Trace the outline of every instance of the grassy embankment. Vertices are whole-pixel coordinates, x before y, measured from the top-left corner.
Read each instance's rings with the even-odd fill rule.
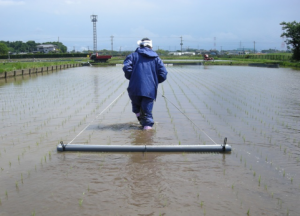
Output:
[[[224,56],[219,58],[215,58],[215,60],[228,60],[219,62],[218,61],[212,62],[206,62],[206,64],[219,65],[247,65],[251,63],[272,64],[278,64],[282,67],[289,67],[299,69],[300,67],[300,62],[298,61],[292,61],[290,60],[291,54],[287,53],[274,53],[276,54],[256,55],[251,55],[231,56]]]
[[[195,61],[194,62],[198,62],[204,58],[201,56],[160,56],[164,63],[180,63],[187,62],[184,60],[193,60]],[[122,64],[126,56],[121,56],[117,57],[113,57],[113,58],[109,60],[109,63],[116,64]],[[172,60],[173,61],[168,61],[168,60]],[[193,62],[193,61],[189,61],[189,62]],[[175,60],[177,61],[174,61]]]
[[[287,58],[280,58],[283,56],[287,56],[292,54],[281,54],[272,54],[272,56],[264,55],[257,55],[233,56],[213,57],[217,60],[225,60],[223,61],[206,61],[205,64],[208,65],[247,65],[251,63],[277,64],[278,64],[282,67],[290,67],[298,69],[300,68],[300,62],[291,61]],[[90,60],[86,58],[61,58],[59,59],[38,59],[34,62],[23,62],[16,60],[10,62],[6,61],[0,62],[0,73],[23,69],[35,68],[51,66],[67,64],[71,64],[85,62]],[[194,62],[198,62],[203,60],[203,56],[161,56],[161,59],[166,63],[184,63],[189,59],[189,63]],[[120,56],[118,57],[113,57],[106,63],[96,63],[95,65],[103,66],[110,65],[118,64],[122,64],[126,56]],[[271,57],[271,59],[267,59]]]
[[[214,57],[215,60],[224,60],[222,61],[206,61],[205,64],[208,65],[247,65],[251,63],[272,64],[278,64],[282,67],[285,67],[300,68],[300,62],[290,61],[291,54],[287,53],[274,53],[276,54],[258,55],[254,55],[234,56],[230,56]],[[162,59],[164,63],[186,63],[187,59],[189,63],[194,62],[198,62],[203,60],[203,56],[161,56],[161,60]],[[116,64],[122,64],[125,57],[113,57],[109,62],[109,63]]]
[[[36,59],[36,61],[35,62],[31,61],[20,61],[16,60],[8,61],[4,61],[0,62],[0,73],[14,71],[14,70],[29,69],[29,68],[33,69],[42,67],[46,67],[60,65],[69,64],[73,64],[87,61],[87,59],[85,58],[71,59],[65,58],[67,59],[53,59],[49,60],[43,59],[42,60]]]

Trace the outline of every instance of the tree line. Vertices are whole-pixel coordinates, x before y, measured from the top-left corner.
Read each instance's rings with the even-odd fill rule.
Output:
[[[67,47],[60,42],[51,42],[37,43],[34,41],[31,40],[26,42],[20,41],[16,41],[12,42],[8,41],[0,41],[0,54],[8,54],[8,52],[13,53],[22,53],[20,52],[32,53],[32,52],[37,50],[37,46],[39,45],[46,44],[52,44],[57,46],[59,50],[58,52],[61,53],[66,53],[67,51]]]

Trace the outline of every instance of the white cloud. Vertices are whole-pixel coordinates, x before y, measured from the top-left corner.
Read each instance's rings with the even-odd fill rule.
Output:
[[[36,28],[34,31],[35,34],[42,34],[43,33],[43,29],[39,28]]]
[[[6,0],[0,0],[0,6],[16,6],[23,5],[26,3],[24,1],[20,1]]]
[[[157,37],[158,35],[152,32],[148,29],[147,29],[144,27],[140,27],[136,28],[132,28],[130,31],[130,34],[137,37],[138,39],[142,39],[139,37],[149,37],[147,38]]]
[[[224,40],[238,40],[239,38],[238,36],[230,32],[218,32],[217,34],[216,32],[216,36],[217,40],[218,38]]]
[[[82,51],[87,51],[88,49],[89,48],[85,46],[81,46],[80,49]]]

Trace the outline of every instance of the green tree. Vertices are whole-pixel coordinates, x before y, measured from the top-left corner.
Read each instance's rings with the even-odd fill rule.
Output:
[[[36,50],[37,48],[36,49],[37,43],[36,45],[35,41],[27,41],[26,44],[29,51],[30,52],[32,52]]]
[[[168,55],[169,51],[164,50],[160,49],[159,49],[155,51],[157,52],[157,54],[161,56],[165,56]]]
[[[4,54],[4,55],[8,53],[9,49],[8,51],[8,48],[5,43],[0,43],[0,54]]]
[[[14,41],[16,42],[12,42],[11,44],[14,49],[17,53],[22,52],[22,48],[23,50],[22,46],[23,42],[21,41]]]
[[[19,51],[22,52],[29,52],[28,47],[26,44],[27,43],[22,43],[20,48]]]
[[[286,37],[286,39],[285,41],[288,46],[286,47],[289,49],[291,48],[293,52],[293,54],[292,58],[295,60],[299,61],[300,59],[300,22],[298,23],[295,21],[291,22],[283,22],[279,24],[282,25],[282,30],[284,30],[284,31],[281,35],[281,37]]]
[[[35,41],[31,40],[30,40],[25,43],[21,41],[16,41],[12,42],[6,41],[0,41],[0,43],[4,43],[8,48],[10,52],[18,52],[16,53],[23,52],[32,52],[37,50],[37,45],[39,45],[42,43],[36,43]],[[67,51],[67,47],[60,42],[46,42],[41,44],[52,44],[57,46],[59,50],[60,53],[66,53]]]

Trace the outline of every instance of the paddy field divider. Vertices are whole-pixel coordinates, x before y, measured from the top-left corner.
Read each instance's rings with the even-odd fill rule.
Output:
[[[63,69],[71,68],[76,67],[80,67],[83,65],[80,63],[75,63],[73,64],[67,64],[50,66],[44,67],[32,68],[26,69],[22,69],[6,72],[0,73],[0,79],[4,79],[12,77],[27,75],[35,74],[40,73],[46,73],[55,71]]]

